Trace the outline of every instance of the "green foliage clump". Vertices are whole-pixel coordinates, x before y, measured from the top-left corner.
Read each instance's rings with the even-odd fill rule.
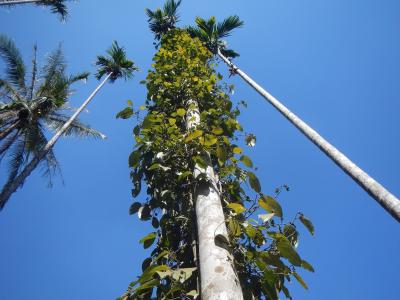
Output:
[[[213,55],[198,38],[193,38],[184,30],[172,29],[161,38],[161,46],[154,58],[154,62],[145,82],[148,91],[146,103],[140,110],[147,110],[147,115],[142,119],[139,111],[134,110],[132,102],[128,100],[128,106],[116,116],[125,119],[135,116],[140,121],[133,131],[136,145],[129,157],[133,186],[132,193],[133,197],[141,196],[142,184],[146,185],[146,200],[133,203],[130,209],[131,214],[137,214],[141,220],[150,221],[155,230],[141,239],[144,248],[154,247],[151,253],[142,264],[143,273],[129,287],[120,300],[135,299],[150,299],[155,295],[157,299],[195,299],[198,294],[198,272],[196,244],[196,222],[193,200],[197,185],[208,178],[200,176],[194,178],[193,172],[195,165],[204,166],[209,162],[218,175],[222,201],[230,238],[229,245],[246,299],[277,299],[280,292],[291,298],[285,283],[295,277],[306,288],[304,282],[295,270],[298,266],[313,271],[312,266],[302,259],[295,249],[299,235],[294,221],[284,224],[282,209],[276,198],[264,195],[261,190],[261,185],[254,172],[253,163],[238,145],[238,137],[243,130],[237,119],[240,112],[238,106],[233,105],[228,95],[226,85],[221,83],[222,76],[214,71]],[[195,129],[187,129],[188,110],[198,108],[200,112],[200,123]],[[301,214],[294,219],[299,219],[313,232],[312,223]],[[254,135],[246,135],[246,142],[251,145],[256,141]],[[261,210],[265,211],[256,220],[250,217]]]

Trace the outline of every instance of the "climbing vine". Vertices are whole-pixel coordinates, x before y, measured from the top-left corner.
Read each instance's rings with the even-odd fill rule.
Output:
[[[221,75],[214,70],[215,64],[212,53],[197,39],[191,38],[185,30],[175,29],[163,35],[160,47],[153,60],[153,64],[144,83],[148,91],[145,105],[136,109],[131,101],[116,117],[124,119],[133,118],[137,123],[133,131],[136,146],[129,157],[130,174],[133,185],[132,194],[134,198],[141,197],[143,201],[132,203],[130,214],[137,214],[141,220],[151,222],[154,229],[139,241],[145,249],[153,247],[150,256],[143,261],[141,275],[131,283],[127,291],[119,300],[144,299],[197,299],[199,294],[196,242],[196,221],[192,197],[197,185],[208,178],[204,176],[193,177],[194,165],[206,167],[205,156],[210,157],[211,164],[219,178],[221,197],[230,238],[227,246],[234,258],[235,268],[240,279],[245,299],[277,299],[280,292],[292,299],[286,286],[287,282],[296,279],[306,289],[306,284],[297,272],[298,267],[313,272],[312,266],[300,257],[296,250],[299,234],[297,227],[298,220],[314,235],[313,224],[301,213],[285,224],[282,209],[277,199],[281,190],[288,190],[287,186],[279,187],[273,196],[264,195],[252,161],[240,146],[240,138],[244,138],[246,145],[253,146],[255,142],[255,135],[246,134],[237,120],[243,103],[233,104],[229,96],[230,86],[223,83]],[[187,110],[192,108],[194,98],[197,102],[200,113],[200,123],[195,129],[187,130],[186,125]]]

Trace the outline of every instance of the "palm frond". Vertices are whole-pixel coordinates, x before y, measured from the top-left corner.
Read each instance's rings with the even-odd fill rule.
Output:
[[[79,137],[89,137],[105,139],[107,137],[100,132],[91,128],[87,125],[82,123],[78,120],[74,120],[68,128],[64,134],[65,136],[69,136],[73,135]],[[53,130],[58,131],[68,120],[70,116],[63,115],[59,113],[52,113],[47,117],[45,121],[47,126]]]
[[[57,80],[58,74],[64,74],[66,66],[66,64],[61,44],[60,44],[58,48],[51,53],[47,58],[46,63],[42,69],[42,76],[45,80],[39,89],[39,94],[41,95],[47,92],[52,85],[54,80]]]
[[[31,82],[29,87],[28,94],[27,96],[28,100],[32,100],[32,99],[34,92],[36,83],[37,71],[37,45],[35,44],[33,48],[32,70],[31,78]]]
[[[233,30],[239,28],[241,28],[244,24],[244,22],[240,20],[238,16],[234,15],[235,16],[230,16],[221,22],[217,24],[216,31],[218,35],[219,38],[222,38],[230,36]]]
[[[66,4],[65,5],[66,0],[44,0],[40,2],[39,1],[38,5],[43,5],[48,6],[50,7],[52,12],[58,14],[63,22],[64,21],[67,19],[68,15],[68,10]]]
[[[26,92],[25,81],[25,66],[20,53],[13,41],[4,35],[0,35],[0,55],[6,63],[6,69],[5,71],[9,85],[12,85],[19,89],[24,93]]]
[[[7,152],[12,146],[16,141],[18,137],[18,131],[16,131],[10,136],[9,136],[2,141],[0,145],[0,162],[4,156]]]
[[[178,8],[181,4],[181,0],[176,1],[174,0],[167,0],[162,10],[159,8],[154,11],[149,10],[151,9],[146,9],[146,13],[148,17],[149,27],[151,31],[155,34],[155,38],[158,42],[164,34],[170,30],[175,28],[176,23],[179,22],[179,16],[177,12]]]
[[[21,96],[18,92],[13,86],[9,84],[9,82],[5,80],[0,78],[0,91],[2,91],[3,97],[6,96],[11,100],[15,99],[16,100],[22,101],[22,97]]]
[[[82,72],[74,75],[70,75],[69,78],[68,83],[71,84],[76,83],[74,82],[80,81],[82,80],[86,82],[86,81],[90,74],[90,72]]]
[[[10,181],[14,180],[16,176],[17,176],[20,169],[23,165],[25,161],[25,143],[24,139],[18,139],[14,144],[9,154],[10,160],[9,159],[8,174],[8,181]]]

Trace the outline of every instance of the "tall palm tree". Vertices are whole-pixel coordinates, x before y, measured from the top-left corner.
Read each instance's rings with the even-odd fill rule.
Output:
[[[238,54],[225,48],[225,44],[221,39],[230,35],[233,30],[242,26],[243,24],[237,16],[230,16],[221,23],[216,24],[214,16],[207,21],[201,18],[196,18],[197,28],[189,27],[188,30],[191,35],[200,38],[214,54],[218,55],[228,66],[231,72],[240,76],[263,97],[271,104],[287,119],[296,127],[312,142],[326,154],[331,159],[346,173],[369,194],[388,212],[400,223],[400,201],[380,184],[355,164],[314,130],[258,84],[250,77],[229,60],[228,57],[234,57]]]
[[[164,5],[163,9],[159,8],[154,11],[147,8],[146,13],[149,19],[148,20],[150,29],[155,35],[155,39],[160,42],[161,36],[170,30],[175,28],[175,24],[179,21],[179,15],[177,14],[177,10],[181,3],[181,0],[176,1],[174,0],[167,0]]]
[[[42,6],[46,6],[50,7],[52,12],[55,13],[59,14],[59,15],[63,21],[68,16],[68,12],[66,4],[65,5],[66,0],[0,0],[0,6],[2,6],[6,5],[11,6],[19,4],[33,4]]]
[[[12,181],[8,181],[0,194],[0,210],[2,209],[10,197],[23,183],[33,170],[37,167],[39,163],[51,153],[54,145],[61,136],[70,132],[74,129],[77,116],[81,113],[98,92],[106,83],[107,81],[114,82],[119,78],[123,78],[126,80],[133,76],[133,71],[138,70],[134,63],[126,58],[126,54],[124,48],[120,47],[116,41],[107,52],[109,56],[98,56],[97,59],[96,64],[98,68],[96,76],[99,81],[104,75],[105,78],[79,108],[69,119],[57,124],[57,132],[45,145],[36,151],[33,158],[25,167],[18,176],[15,177]]]
[[[49,55],[46,64],[39,69],[36,55],[37,49],[35,45],[31,71],[28,77],[26,73],[26,68],[19,51],[12,40],[0,34],[0,57],[5,61],[5,76],[0,77],[0,112],[0,161],[5,158],[9,161],[9,173],[6,185],[13,182],[21,169],[25,166],[31,156],[35,156],[47,142],[45,131],[46,127],[57,131],[68,118],[68,98],[74,91],[70,88],[75,82],[86,79],[89,74],[86,72],[75,75],[66,75],[65,71],[66,67],[62,51],[60,47]],[[66,135],[102,137],[100,133],[75,120]],[[58,168],[58,163],[52,150],[43,157],[43,165],[45,169],[45,175],[49,175],[51,185],[51,177]]]

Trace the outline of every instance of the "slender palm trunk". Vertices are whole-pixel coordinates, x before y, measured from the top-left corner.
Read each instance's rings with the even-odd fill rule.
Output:
[[[241,287],[233,265],[233,258],[229,252],[224,248],[216,244],[216,235],[222,235],[229,240],[223,211],[220,198],[220,193],[218,187],[218,179],[212,168],[209,157],[205,157],[208,162],[205,170],[196,164],[194,174],[195,178],[204,173],[210,182],[200,184],[195,191],[195,209],[197,220],[197,225],[199,249],[199,255],[201,283],[201,299],[206,300],[242,300],[243,298]],[[192,100],[187,103],[187,108],[186,125],[188,130],[196,127],[200,122],[200,115],[197,102]]]
[[[112,74],[110,72],[107,76],[92,93],[84,102],[79,108],[70,118],[56,133],[47,143],[43,149],[29,162],[23,170],[15,179],[15,180],[5,185],[0,195],[0,210],[4,209],[4,206],[12,194],[23,184],[25,180],[37,166],[40,162],[47,154],[49,152],[60,137],[68,128],[71,124],[105,84],[109,79]]]
[[[21,4],[38,3],[42,1],[40,0],[0,0],[0,6],[3,5],[10,5]]]
[[[308,125],[270,94],[266,91],[234,64],[231,62],[218,50],[218,54],[221,58],[233,71],[237,73],[251,86],[272,105],[286,118],[296,127],[312,142],[319,148],[359,185],[369,194],[389,213],[398,221],[400,222],[400,200],[392,194],[380,184],[355,164]]]
[[[20,122],[18,121],[15,122],[2,131],[0,131],[0,140],[4,139],[5,138],[15,129],[19,126]]]

